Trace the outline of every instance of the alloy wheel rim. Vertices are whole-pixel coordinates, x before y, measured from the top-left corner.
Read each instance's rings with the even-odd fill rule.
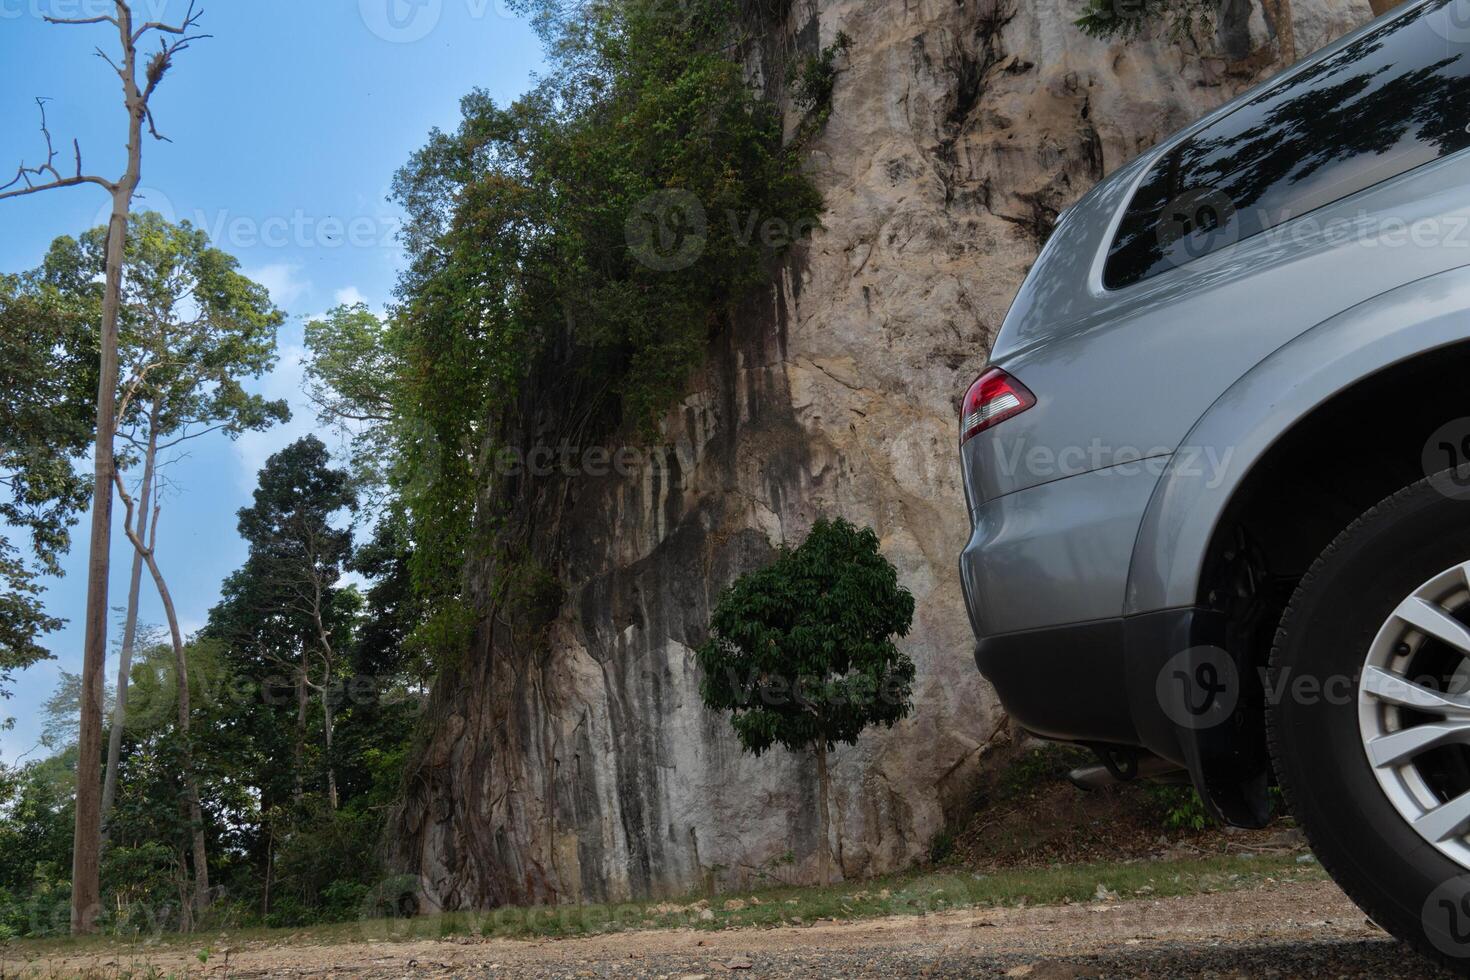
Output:
[[[1369,648],[1358,685],[1358,713],[1361,738],[1368,762],[1389,802],[1418,835],[1461,867],[1470,870],[1470,693],[1470,562],[1461,563],[1433,576],[1397,605],[1380,629]]]

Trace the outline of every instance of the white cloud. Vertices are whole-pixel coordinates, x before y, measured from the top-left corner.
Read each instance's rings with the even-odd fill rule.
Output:
[[[258,268],[242,270],[244,275],[266,287],[270,294],[273,302],[279,307],[288,308],[310,291],[311,285],[301,274],[301,266],[293,263],[277,263]]]
[[[335,300],[337,305],[348,306],[366,302],[366,298],[362,294],[355,286],[349,286],[335,292]]]

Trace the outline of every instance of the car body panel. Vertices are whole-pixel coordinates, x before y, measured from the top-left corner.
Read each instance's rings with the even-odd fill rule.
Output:
[[[994,635],[1062,623],[1071,623],[1117,616],[1123,604],[1129,564],[1141,518],[1167,460],[1159,458],[1106,468],[1051,482],[987,502],[976,511],[970,539],[960,559],[962,585],[977,635]]]
[[[1375,297],[1317,326],[1272,354],[1235,383],[1197,423],[1184,442],[1192,450],[1229,458],[1213,480],[1182,471],[1176,462],[1185,458],[1184,452],[1170,462],[1149,503],[1132,556],[1124,615],[1197,603],[1205,554],[1222,515],[1253,467],[1277,441],[1329,399],[1373,374],[1413,357],[1470,339],[1470,265],[1418,279]]]
[[[1212,404],[1241,377],[1293,339],[1349,309],[1406,283],[1470,263],[1470,153],[1460,153],[1431,163],[1115,294],[1063,334],[995,361],[1036,395],[1034,408],[976,436],[963,446],[967,491],[972,508],[1007,493],[1130,459],[1173,453]]]

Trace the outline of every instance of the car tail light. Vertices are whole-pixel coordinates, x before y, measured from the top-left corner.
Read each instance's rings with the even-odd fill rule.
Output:
[[[1021,383],[999,368],[990,368],[972,383],[963,400],[961,415],[961,445],[977,434],[1032,407],[1036,402],[1035,396]]]

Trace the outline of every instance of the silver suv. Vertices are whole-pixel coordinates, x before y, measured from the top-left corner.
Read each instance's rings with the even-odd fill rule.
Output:
[[[1448,963],[1470,956],[1470,297],[1470,2],[1421,0],[1380,19],[1243,96],[1113,174],[1065,213],[1016,298],[983,374],[962,399],[961,450],[972,532],[959,563],[981,668],[1017,722],[1038,735],[1093,746],[1102,765],[1079,780],[1185,773],[1218,817],[1246,827],[1266,821],[1277,782],[1324,865],[1378,923]]]

